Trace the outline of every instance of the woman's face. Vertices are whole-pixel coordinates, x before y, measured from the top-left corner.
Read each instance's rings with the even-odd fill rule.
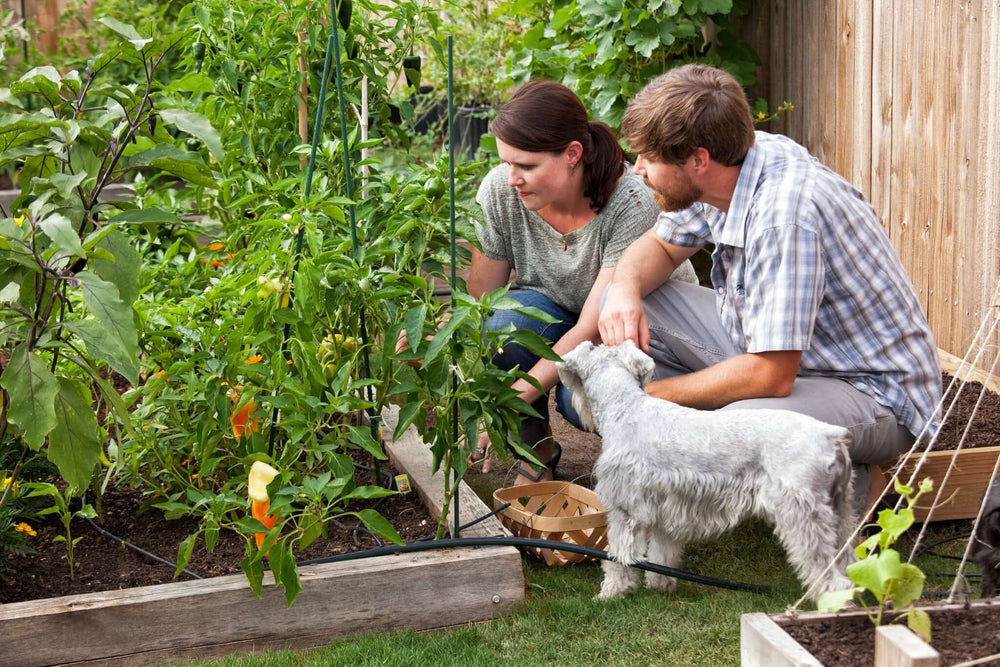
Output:
[[[528,210],[538,211],[554,203],[569,203],[582,195],[582,165],[577,165],[574,170],[571,166],[579,161],[581,148],[578,142],[572,142],[562,153],[536,152],[524,151],[513,147],[497,139],[498,154],[508,169],[508,184],[516,190],[521,201]]]

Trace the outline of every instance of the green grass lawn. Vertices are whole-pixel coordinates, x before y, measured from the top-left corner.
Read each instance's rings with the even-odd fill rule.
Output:
[[[689,546],[681,569],[719,578],[772,586],[768,594],[740,592],[680,581],[675,595],[663,596],[645,589],[626,599],[609,602],[594,601],[603,574],[596,563],[548,569],[542,562],[525,558],[526,602],[510,615],[490,622],[434,632],[396,631],[345,638],[317,650],[235,657],[198,664],[220,666],[365,665],[655,665],[714,666],[739,664],[739,627],[741,614],[758,611],[780,613],[796,601],[802,591],[768,525],[752,520],[722,539]],[[923,555],[917,563],[928,572],[927,590],[947,589],[958,563],[938,555]],[[928,545],[968,530],[972,522],[949,522],[932,526],[923,543]],[[933,549],[935,554],[958,555],[966,542],[951,541]],[[901,553],[909,554],[909,545],[900,543]]]

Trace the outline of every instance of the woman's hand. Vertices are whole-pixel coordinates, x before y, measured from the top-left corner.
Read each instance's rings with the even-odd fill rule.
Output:
[[[484,431],[479,434],[476,450],[468,455],[467,462],[469,466],[476,465],[482,462],[482,474],[488,474],[491,469],[491,443],[487,433]]]

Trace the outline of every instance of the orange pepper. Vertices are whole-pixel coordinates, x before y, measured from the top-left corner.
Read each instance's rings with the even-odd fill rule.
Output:
[[[253,517],[263,523],[269,530],[273,528],[276,520],[276,516],[267,514],[270,505],[268,501],[261,502],[255,501],[251,501],[251,512]],[[260,548],[265,538],[266,533],[260,532],[255,534],[255,538],[258,549]]]
[[[234,436],[238,439],[242,437],[245,429],[249,428],[251,431],[256,432],[259,427],[257,422],[252,416],[258,405],[252,401],[247,403],[244,407],[232,415],[231,420]],[[234,397],[234,402],[238,401],[238,397]]]

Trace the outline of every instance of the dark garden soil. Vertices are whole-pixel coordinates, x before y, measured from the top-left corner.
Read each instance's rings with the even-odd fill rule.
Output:
[[[0,571],[6,580],[0,583],[0,603],[120,589],[194,579],[184,572],[174,580],[175,566],[164,564],[99,532],[94,526],[82,520],[72,522],[72,536],[81,538],[74,551],[75,577],[70,580],[64,543],[52,540],[63,532],[61,524],[54,519],[35,528],[38,534],[28,541],[37,554],[7,558]],[[141,495],[136,491],[110,490],[103,497],[104,520],[97,524],[106,532],[164,560],[175,562],[179,544],[196,530],[197,522],[189,518],[166,520],[156,508],[140,513]],[[372,505],[391,522],[404,541],[409,542],[433,534],[436,525],[414,490],[405,495],[398,495],[350,508],[355,510]],[[213,551],[208,553],[203,539],[199,539],[186,569],[203,578],[242,572],[238,564],[244,556],[245,539],[234,533],[223,530]],[[351,530],[358,522],[352,517],[345,517],[341,527],[330,526],[327,538],[318,540],[295,555],[298,562],[377,547],[376,541],[367,532]],[[390,467],[383,465],[382,472],[396,474]],[[367,484],[359,472],[357,484]]]
[[[949,665],[1000,654],[1000,604],[984,608],[930,611],[932,636],[931,644],[941,655],[941,665]],[[794,623],[781,626],[826,667],[855,667],[874,664],[874,626],[867,617],[862,616],[811,622]],[[1000,665],[1000,658],[981,664],[988,665]]]
[[[939,431],[938,440],[934,445],[934,450],[948,450],[956,448],[984,386],[977,382],[968,382],[961,391],[952,415],[947,418]],[[1000,395],[991,391],[986,391],[976,414],[973,426],[966,437],[963,449],[981,447],[1000,446]],[[954,390],[946,395],[944,406],[945,411],[958,388],[957,382]],[[946,391],[952,379],[949,375],[943,373],[943,387]]]

